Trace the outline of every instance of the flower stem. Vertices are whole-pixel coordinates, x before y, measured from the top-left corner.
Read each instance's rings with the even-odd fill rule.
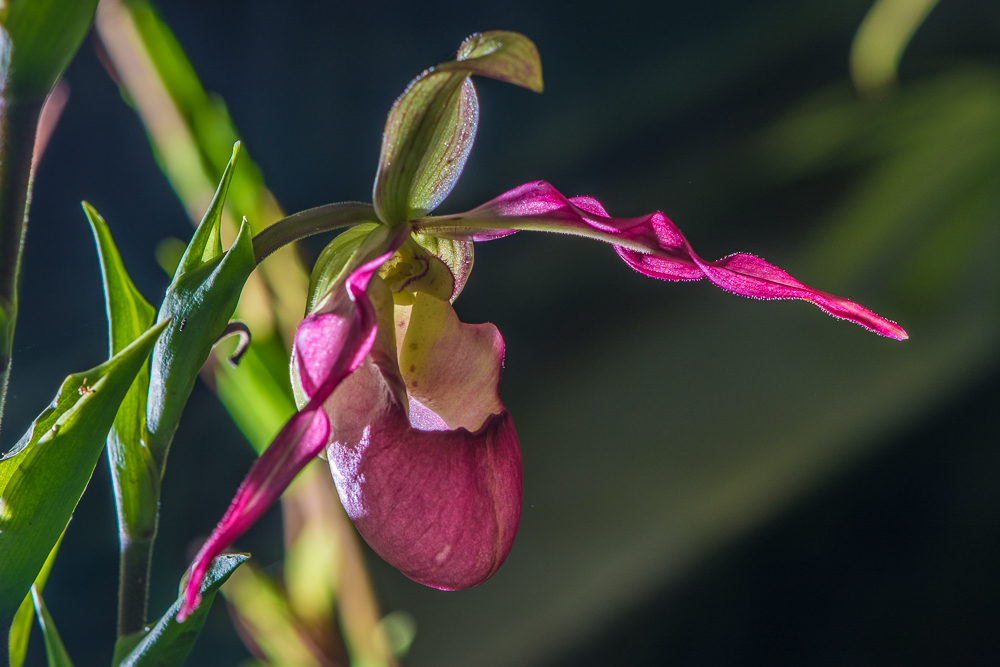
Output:
[[[303,211],[279,220],[256,235],[253,239],[255,257],[258,264],[271,254],[283,246],[303,238],[323,232],[367,222],[379,222],[371,203],[346,202],[325,205]]]
[[[150,539],[128,540],[122,544],[120,555],[120,572],[117,634],[119,638],[144,630],[146,619],[149,577],[154,540]]]
[[[23,242],[29,205],[32,179],[32,157],[38,120],[45,99],[30,101],[12,100],[0,94],[0,420],[1,424],[9,376],[13,340],[17,314],[17,294]]]

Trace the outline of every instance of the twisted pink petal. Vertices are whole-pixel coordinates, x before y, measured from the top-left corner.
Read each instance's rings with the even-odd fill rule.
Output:
[[[213,560],[250,527],[276,501],[298,472],[322,450],[330,437],[330,424],[326,414],[319,408],[341,382],[361,364],[371,348],[377,332],[374,310],[366,292],[371,277],[388,258],[388,254],[357,268],[332,296],[321,311],[306,318],[298,327],[294,353],[299,359],[300,372],[309,402],[287,422],[270,446],[255,463],[240,487],[225,514],[192,562],[184,589],[184,602],[176,617],[184,621],[200,604],[200,584]]]
[[[466,213],[421,219],[414,224],[419,231],[440,237],[467,240],[490,240],[521,230],[549,231],[579,235],[612,243],[621,257],[638,272],[656,278],[679,281],[707,279],[725,290],[748,297],[762,299],[799,299],[811,302],[832,316],[851,321],[889,338],[904,340],[909,337],[900,326],[847,299],[819,291],[800,282],[784,271],[752,255],[736,254],[708,263],[697,255],[678,228],[660,212],[636,218],[611,218],[597,200],[586,196],[568,199],[543,180],[522,185]]]

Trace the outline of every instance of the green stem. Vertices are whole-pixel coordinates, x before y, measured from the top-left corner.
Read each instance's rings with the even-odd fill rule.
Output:
[[[116,655],[123,644],[131,641],[145,631],[149,582],[153,549],[158,527],[161,471],[148,457],[135,457],[135,451],[127,448],[129,444],[144,449],[144,444],[125,441],[113,430],[109,436],[107,449],[112,478],[119,530],[120,554],[118,616]],[[144,459],[146,464],[145,470],[139,471]]]
[[[315,234],[361,223],[379,221],[372,205],[358,202],[347,202],[326,205],[302,211],[277,221],[256,235],[253,239],[255,257],[258,264],[271,254],[283,246],[298,240]]]
[[[37,123],[44,101],[15,101],[0,95],[0,420],[1,424],[9,375],[14,332],[17,314],[17,294],[23,242],[29,205],[32,179],[32,161]]]
[[[118,617],[118,637],[122,638],[144,630],[146,620],[149,580],[154,539],[141,540],[130,540],[122,544],[120,555],[120,571]]]

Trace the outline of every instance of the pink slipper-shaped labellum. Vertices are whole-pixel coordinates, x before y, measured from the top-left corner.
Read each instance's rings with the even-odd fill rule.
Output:
[[[596,199],[588,197],[566,198],[547,182],[537,181],[522,185],[466,213],[421,219],[413,226],[425,234],[460,240],[492,240],[520,230],[547,231],[577,235],[612,243],[622,258],[637,271],[650,277],[678,281],[707,279],[725,290],[748,297],[762,299],[797,299],[809,301],[834,317],[849,320],[884,336],[903,341],[909,337],[900,326],[847,299],[822,292],[800,282],[784,271],[750,254],[735,254],[709,263],[698,256],[678,228],[660,212],[636,218],[611,218]]]
[[[503,355],[503,340],[494,326],[461,324],[448,302],[418,292],[413,306],[397,308],[396,337],[392,336],[391,308],[380,308],[379,333],[368,359],[332,394],[325,407],[331,421],[333,438],[326,451],[343,506],[363,537],[381,557],[418,583],[450,591],[480,584],[495,573],[510,551],[520,518],[523,464],[512,419],[496,395]]]
[[[286,423],[273,442],[255,463],[240,487],[225,514],[200,550],[189,569],[189,575],[184,587],[184,602],[176,617],[183,622],[200,603],[200,585],[213,560],[250,527],[277,499],[294,478],[326,445],[330,436],[330,423],[321,406],[341,382],[361,364],[371,348],[376,335],[376,318],[366,290],[373,275],[389,256],[383,256],[356,269],[344,283],[335,290],[320,310],[304,319],[297,330],[294,353],[299,363],[301,381],[309,399],[308,403]]]

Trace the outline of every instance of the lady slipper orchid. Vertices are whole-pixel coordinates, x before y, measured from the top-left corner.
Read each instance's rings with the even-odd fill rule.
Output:
[[[423,72],[395,103],[387,121],[372,207],[351,204],[359,224],[336,237],[319,257],[311,281],[307,315],[298,328],[292,358],[292,377],[300,408],[253,467],[220,522],[191,565],[180,620],[198,605],[198,585],[213,560],[258,518],[311,459],[325,450],[341,501],[362,536],[382,557],[416,582],[447,590],[476,586],[497,571],[512,546],[520,518],[522,471],[519,443],[511,417],[497,394],[505,344],[494,325],[460,323],[451,304],[461,291],[472,265],[472,242],[499,238],[523,229],[578,235],[611,243],[628,264],[644,275],[678,282],[706,278],[725,290],[759,299],[801,299],[892,339],[906,339],[904,329],[851,301],[815,290],[761,259],[741,253],[708,263],[697,255],[675,225],[660,212],[637,218],[612,218],[594,198],[566,198],[546,182],[529,182],[467,213],[435,217],[426,215],[447,196],[462,170],[474,138],[479,107],[470,74],[485,75],[541,91],[540,63],[533,43],[516,33],[495,32],[472,36],[460,47],[458,59]]]

